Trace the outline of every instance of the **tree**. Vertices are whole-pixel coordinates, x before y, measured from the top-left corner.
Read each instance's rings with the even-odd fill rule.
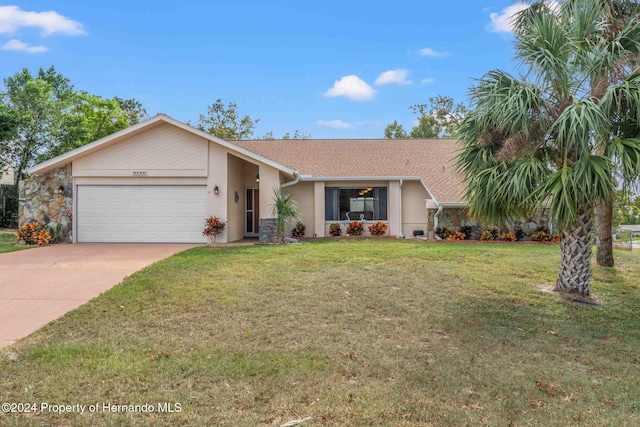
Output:
[[[286,140],[289,139],[309,139],[311,136],[309,134],[305,134],[300,131],[296,129],[293,135],[292,135],[288,132],[283,135],[282,139]]]
[[[237,140],[250,138],[253,134],[255,125],[260,121],[251,119],[248,115],[241,118],[239,118],[236,104],[231,102],[225,107],[221,99],[217,99],[215,103],[211,105],[207,108],[207,115],[200,115],[196,127],[201,130],[226,140]]]
[[[71,107],[61,119],[60,128],[57,140],[43,153],[36,158],[38,163],[57,156],[126,128],[136,123],[138,119],[137,115],[128,113],[121,108],[121,103],[117,98],[111,99],[106,99],[84,92],[74,93]]]
[[[136,124],[148,117],[147,111],[140,102],[133,98],[131,99],[123,99],[118,97],[114,97],[113,100],[117,102],[121,110],[127,115],[130,125]]]
[[[37,156],[43,153],[50,147],[54,146],[59,136],[61,122],[71,105],[73,94],[73,89],[68,79],[55,71],[54,66],[47,69],[40,68],[37,75],[32,75],[27,68],[3,80],[6,90],[2,95],[2,103],[20,119],[15,137],[3,142],[3,157],[14,166],[14,174],[16,183],[23,178],[24,172],[28,167],[32,165]]]
[[[617,227],[623,224],[640,224],[640,196],[632,194],[629,190],[617,190],[614,205],[613,225]]]
[[[299,140],[305,139],[309,139],[312,137],[308,134],[305,134],[298,130],[295,130],[293,135],[292,135],[288,132],[283,135],[281,139],[285,140],[292,139],[301,139]],[[265,133],[261,139],[268,140],[275,140],[273,133],[273,131],[268,131],[270,132]]]
[[[447,96],[437,96],[429,98],[428,104],[416,104],[408,108],[418,116],[418,124],[412,128],[411,132],[407,135],[405,129],[395,121],[387,126],[384,131],[385,138],[391,139],[418,138],[422,139],[439,138],[450,138],[456,136],[456,129],[460,122],[464,117],[467,111],[466,107],[460,103],[456,104],[452,98]]]
[[[402,125],[398,124],[398,122],[394,120],[394,122],[386,126],[384,130],[384,138],[389,139],[405,139],[409,137]]]
[[[590,79],[591,95],[595,98],[601,100],[605,93],[607,88],[614,84],[618,84],[633,73],[638,72],[638,46],[628,45],[621,46],[617,44],[624,32],[633,27],[629,25],[630,21],[637,18],[640,13],[640,8],[637,2],[620,0],[598,2],[600,9],[600,17],[605,29],[602,35],[598,49],[601,53],[603,60],[593,63]],[[603,201],[596,206],[596,232],[597,236],[596,253],[596,263],[601,266],[614,267],[612,226],[614,198]],[[632,137],[638,135],[639,125],[637,118],[628,115],[616,116],[611,117],[613,123],[612,132],[609,139],[602,140],[597,149],[598,154],[605,154],[609,143],[616,138]]]
[[[607,27],[602,18],[599,0],[566,0],[553,9],[550,3],[536,2],[516,16],[514,29],[516,57],[525,68],[522,78],[516,78],[501,70],[493,70],[484,75],[471,90],[472,110],[464,119],[458,131],[463,148],[456,161],[467,186],[466,195],[471,213],[493,222],[529,214],[544,205],[548,205],[551,221],[562,231],[561,263],[556,284],[556,290],[588,296],[590,292],[591,227],[594,206],[613,197],[616,185],[612,174],[619,170],[619,177],[626,181],[640,173],[640,139],[614,135],[614,117],[640,119],[640,75],[634,74],[606,88],[599,99],[591,96],[591,78],[594,66],[599,63],[616,64],[615,58],[623,55],[634,55],[640,45],[640,16],[630,20],[612,43],[618,50],[610,51],[604,49]],[[604,153],[597,153],[603,141],[607,141]]]
[[[26,169],[36,163],[41,162],[130,126],[146,115],[146,111],[136,99],[125,100],[118,98],[106,99],[84,92],[76,92],[68,79],[56,71],[54,67],[45,70],[41,68],[35,76],[27,68],[3,80],[6,91],[1,94],[0,113],[0,128],[12,128],[10,132],[0,131],[0,160],[13,166],[16,183],[24,177]]]
[[[8,158],[9,148],[9,143],[18,137],[18,131],[20,124],[20,117],[17,112],[11,109],[6,105],[0,103],[0,178],[7,168],[7,166],[11,166],[11,158]]]

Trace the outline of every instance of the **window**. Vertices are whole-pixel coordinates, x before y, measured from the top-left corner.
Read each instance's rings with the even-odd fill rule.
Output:
[[[325,187],[325,221],[347,220],[347,213],[350,219],[355,220],[359,219],[363,214],[365,220],[387,220],[387,187],[363,188],[347,188]]]

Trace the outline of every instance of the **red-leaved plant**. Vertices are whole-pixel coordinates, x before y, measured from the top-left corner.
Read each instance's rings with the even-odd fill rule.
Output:
[[[24,241],[26,244],[31,245],[38,244],[36,245],[42,246],[48,244],[51,240],[51,234],[47,226],[36,221],[30,223],[26,223],[21,226],[15,234],[18,241]]]
[[[364,226],[362,222],[358,221],[351,221],[347,226],[346,230],[346,234],[352,236],[360,236],[364,230]]]
[[[226,226],[226,222],[221,221],[218,217],[213,216],[205,219],[205,227],[203,233],[203,235],[207,236],[208,238],[212,238],[214,244],[216,243],[216,239],[218,235],[220,235]]]
[[[379,221],[368,227],[368,229],[371,235],[375,236],[379,236],[384,235],[388,227],[388,225],[387,224],[380,221]]]

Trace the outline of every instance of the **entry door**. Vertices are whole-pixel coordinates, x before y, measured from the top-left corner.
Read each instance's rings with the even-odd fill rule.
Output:
[[[255,188],[246,188],[246,199],[245,215],[246,219],[245,223],[246,225],[245,234],[253,236],[254,235],[258,235],[259,231],[259,218],[260,214],[259,209],[260,204],[259,201],[259,189]]]

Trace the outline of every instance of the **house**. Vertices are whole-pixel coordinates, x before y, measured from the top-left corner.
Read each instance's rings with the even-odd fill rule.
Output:
[[[617,227],[619,231],[626,231],[631,232],[633,237],[640,237],[640,225],[628,224],[623,224]]]
[[[0,185],[15,185],[14,178],[14,173],[12,168],[10,167],[6,167],[3,169],[0,168]]]
[[[465,205],[462,199],[463,189],[452,162],[459,145],[453,139],[411,140],[255,140],[226,141],[196,129],[163,114],[37,165],[28,170],[30,178],[20,182],[20,223],[33,219],[61,225],[70,242],[206,242],[202,234],[205,217],[216,216],[228,223],[218,242],[229,242],[259,236],[262,241],[270,241],[276,224],[271,211],[275,189],[291,192],[300,209],[307,236],[327,237],[330,224],[356,219],[370,223],[382,221],[389,225],[388,235],[411,236],[415,231],[427,233],[438,221],[455,220]]]

